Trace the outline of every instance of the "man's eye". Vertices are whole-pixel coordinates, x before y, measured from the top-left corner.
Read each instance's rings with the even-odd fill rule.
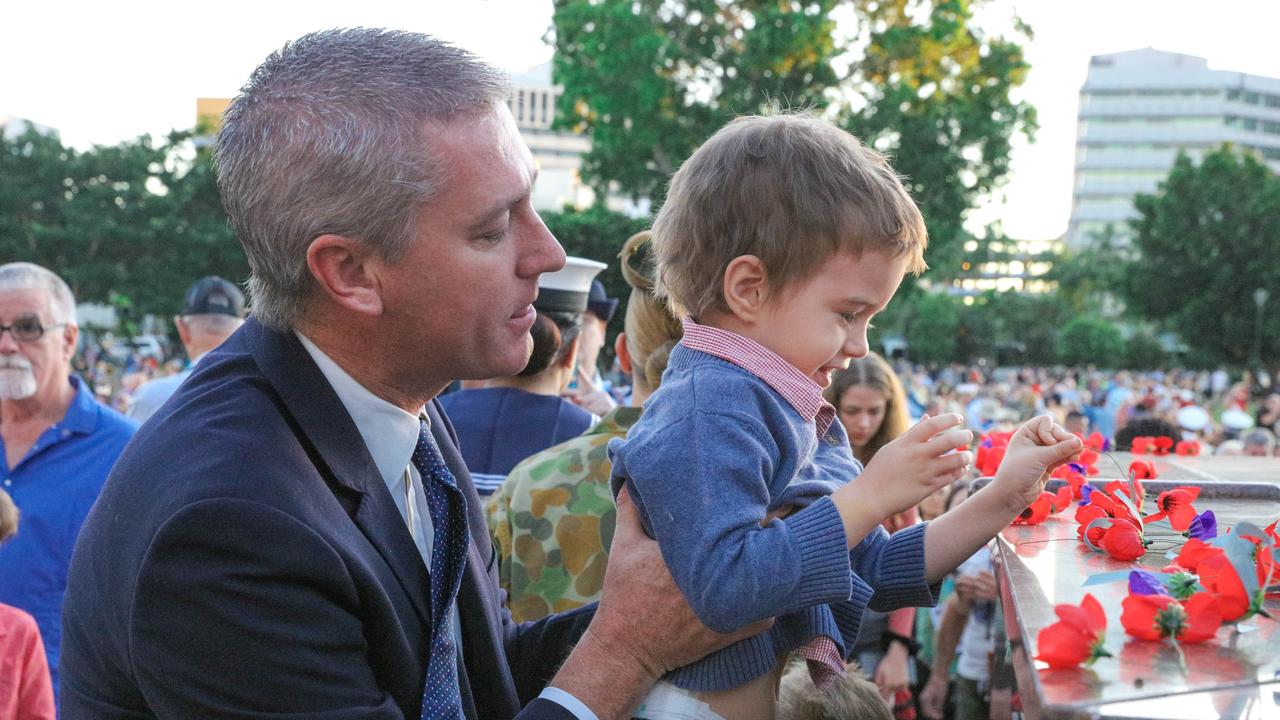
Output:
[[[41,332],[43,328],[41,323],[38,318],[32,317],[23,317],[17,319],[14,324],[14,330],[23,334],[37,334]]]

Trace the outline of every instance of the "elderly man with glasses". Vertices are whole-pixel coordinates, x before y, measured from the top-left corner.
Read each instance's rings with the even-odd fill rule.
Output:
[[[34,264],[17,262],[0,266],[0,445],[3,449],[0,484],[22,512],[27,530],[0,547],[0,602],[17,607],[35,616],[44,642],[54,685],[57,689],[62,604],[72,550],[79,531],[110,470],[137,426],[131,421],[96,401],[88,384],[70,372],[78,334],[73,295],[64,281],[53,272]]]

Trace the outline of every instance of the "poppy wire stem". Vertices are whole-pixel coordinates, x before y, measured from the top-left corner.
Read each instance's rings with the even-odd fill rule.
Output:
[[[1189,675],[1189,670],[1184,652],[1176,638],[1171,636],[1169,640],[1170,643],[1177,655],[1180,668],[1185,677]]]

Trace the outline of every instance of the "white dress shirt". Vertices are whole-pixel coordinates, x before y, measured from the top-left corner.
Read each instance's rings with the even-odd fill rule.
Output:
[[[430,567],[433,538],[433,526],[420,475],[411,462],[419,431],[419,417],[407,412],[374,394],[359,383],[304,335],[296,333],[300,341],[331,386],[353,421],[413,538],[426,567]],[[594,713],[570,693],[549,686],[539,696],[562,706],[580,720],[599,720]],[[455,641],[460,655],[462,650],[461,628],[456,601],[453,606]],[[410,527],[408,497],[416,508],[417,531]]]

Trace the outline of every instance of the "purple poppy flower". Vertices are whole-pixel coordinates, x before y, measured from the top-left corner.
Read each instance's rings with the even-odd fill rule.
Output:
[[[1132,570],[1129,575],[1129,592],[1133,595],[1169,595],[1168,591],[1163,581],[1157,574],[1144,570]]]
[[[1215,539],[1218,535],[1216,521],[1216,516],[1212,510],[1206,510],[1195,516],[1192,520],[1186,534],[1189,538],[1195,538],[1203,540]]]
[[[1086,475],[1087,469],[1083,464],[1076,462],[1068,463],[1068,467],[1073,471],[1077,473],[1082,475]]]
[[[1096,489],[1089,484],[1085,483],[1080,486],[1081,494],[1081,499],[1078,504],[1080,506],[1090,505],[1091,496]]]

